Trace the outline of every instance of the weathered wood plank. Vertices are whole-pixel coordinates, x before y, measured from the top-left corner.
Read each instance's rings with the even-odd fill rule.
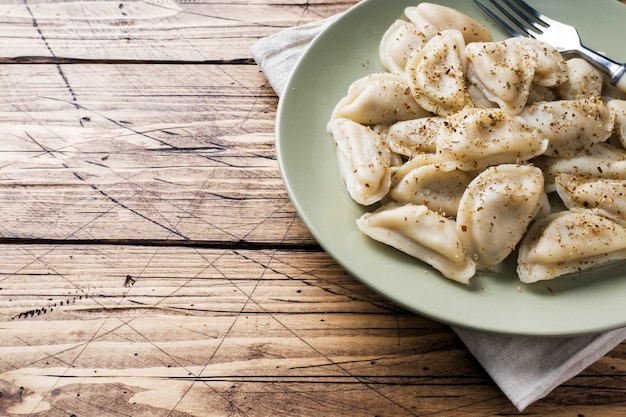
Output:
[[[43,245],[3,245],[0,257],[0,320],[16,320],[24,318],[42,320],[66,320],[106,316],[113,311],[133,315],[145,309],[172,315],[236,314],[268,311],[297,314],[300,307],[305,307],[311,311],[341,313],[347,309],[364,314],[396,312],[397,308],[361,285],[348,275],[323,252],[260,250],[232,250],[174,247],[73,245],[67,244]],[[254,292],[254,302],[249,301]]]
[[[133,415],[150,415],[171,410],[198,415],[223,415],[231,408],[246,410],[255,415],[270,415],[282,400],[295,395],[304,397],[300,410],[344,399],[333,408],[342,413],[366,400],[372,408],[402,410],[412,395],[386,392],[401,380],[413,389],[437,385],[436,380],[455,378],[461,384],[478,380],[489,389],[485,375],[466,376],[470,370],[456,367],[435,371],[432,355],[468,357],[454,336],[443,326],[402,311],[345,274],[323,253],[272,251],[231,251],[179,248],[121,247],[117,246],[27,245],[0,248],[0,326],[3,336],[0,342],[0,411],[27,414],[49,408],[114,414],[116,407]],[[127,395],[118,395],[112,405],[95,398],[99,390],[128,391]],[[196,411],[209,402],[215,414]],[[319,388],[320,398],[310,395]],[[260,393],[268,399],[258,403]]]
[[[5,65],[0,67],[0,87],[4,93],[0,108],[0,205],[0,220],[3,238],[70,239],[144,239],[227,242],[280,242],[288,244],[313,244],[313,240],[297,217],[284,189],[275,158],[273,129],[277,99],[263,77],[253,66],[131,65]]]
[[[517,414],[448,327],[405,312],[349,277],[322,252],[264,251],[228,251],[211,249],[60,245],[0,246],[0,393],[0,414],[21,416],[45,411],[45,415],[153,416],[294,415],[380,416],[450,415],[513,415]],[[533,407],[543,415],[567,416],[572,414],[617,416],[625,411],[623,388],[626,384],[626,349],[623,345]],[[594,397],[583,394],[592,388]]]
[[[89,59],[189,60],[195,61],[212,60],[229,60],[249,57],[248,49],[256,39],[275,33],[279,29],[302,24],[338,13],[353,5],[356,1],[346,0],[329,3],[323,1],[259,3],[240,1],[227,2],[165,1],[117,1],[78,1],[68,2],[46,1],[28,2],[18,1],[4,2],[0,7],[0,49],[2,58],[37,56]]]

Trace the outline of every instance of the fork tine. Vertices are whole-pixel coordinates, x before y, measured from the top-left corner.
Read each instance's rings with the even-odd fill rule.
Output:
[[[522,0],[511,0],[516,3],[531,15],[535,17],[536,19],[547,27],[552,25],[557,24],[557,25],[561,23],[543,14],[536,9],[531,6],[526,2]],[[510,4],[509,0],[503,0],[505,1]]]
[[[527,12],[532,15],[539,20],[544,22],[545,23],[544,19],[547,17],[541,13],[537,10],[529,5],[529,4],[522,0],[512,0],[520,7],[521,7]],[[510,6],[511,6],[511,3],[507,0],[503,0]]]
[[[510,34],[517,37],[522,37],[527,36],[536,37],[542,34],[545,29],[549,27],[553,21],[530,6],[522,0],[500,0],[500,2],[493,0],[488,1],[502,14],[499,15],[477,0],[473,0],[483,11],[506,31]],[[519,29],[526,34],[522,35],[518,29]],[[507,23],[502,17],[508,19]]]
[[[507,0],[501,0],[518,16],[524,18],[524,22],[522,22],[519,18],[515,16],[511,13],[504,7],[500,4],[494,0],[489,0],[498,10],[519,28],[520,28],[525,32],[532,35],[532,32],[529,32],[528,25],[530,24],[537,29],[541,28],[539,27],[533,22],[528,22],[527,24],[523,23],[528,21],[523,13],[517,8]]]
[[[508,17],[515,21],[516,24],[522,28],[526,28],[528,24],[532,25],[535,28],[541,32],[549,24],[541,18],[546,18],[546,16],[541,14],[540,12],[530,6],[522,0],[502,0],[507,6],[527,23],[526,25],[517,19],[513,18],[510,14],[500,8]],[[543,26],[532,19],[525,15],[523,10],[536,18],[540,22],[544,25]],[[490,0],[491,2],[495,4],[494,0]]]
[[[488,16],[493,20],[512,36],[517,37],[522,37],[524,36],[501,18],[490,9],[477,0],[473,0],[476,5]],[[509,14],[498,4],[492,0],[488,0],[497,8],[510,18]]]

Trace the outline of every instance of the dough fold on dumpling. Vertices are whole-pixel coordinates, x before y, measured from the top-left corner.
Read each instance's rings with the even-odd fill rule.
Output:
[[[466,91],[468,95],[468,99],[474,107],[489,108],[499,108],[498,104],[490,100],[485,94],[483,90],[474,84],[469,83],[466,88]]]
[[[546,192],[552,192],[556,190],[555,179],[558,174],[575,174],[592,178],[626,179],[626,151],[615,147],[603,142],[599,142],[583,153],[574,157],[564,158],[558,158],[541,155],[532,162],[542,170],[544,174]]]
[[[522,238],[531,222],[547,201],[543,185],[543,175],[541,170],[530,165],[505,164],[488,168],[477,176],[466,189],[460,201],[456,220],[458,229],[467,252],[477,263],[477,270],[499,270],[504,259],[508,257]]]
[[[603,80],[602,73],[582,58],[570,58],[566,63],[568,77],[567,81],[558,86],[557,90],[562,100],[575,100],[587,98],[600,97],[602,93]]]
[[[444,171],[436,164],[427,164],[429,165],[420,166],[412,170],[390,189],[389,196],[395,201],[403,203],[407,203],[422,204],[446,216],[456,216],[461,197],[473,178],[471,174],[460,170]]]
[[[488,100],[497,103],[503,111],[513,114],[519,114],[525,106],[530,93],[538,61],[538,54],[534,49],[523,42],[513,41],[501,41],[499,42],[477,42],[467,44],[465,54],[467,61],[467,77],[470,82],[480,89]]]
[[[614,120],[613,116],[605,104],[598,98],[577,100],[564,100],[531,104],[519,115],[524,118],[528,124],[549,139],[549,144],[544,154],[550,156],[570,157],[578,155],[587,150],[596,143],[606,141],[613,133]]]
[[[463,55],[465,47],[464,39],[458,30],[446,30],[439,33],[429,40],[423,48],[414,52],[408,59],[406,66],[407,81],[418,104],[423,108],[437,115],[448,115],[460,110],[468,103],[465,81],[465,59]]]
[[[407,60],[413,51],[421,49],[427,42],[426,36],[421,32],[410,22],[398,19],[389,27],[383,36],[379,48],[379,54],[381,62],[386,69],[393,73],[404,74]]]
[[[466,171],[480,170],[492,165],[525,162],[543,153],[548,145],[548,140],[530,128],[523,118],[508,114],[498,109],[467,108],[462,111],[448,117],[448,121],[439,131],[437,138],[437,155],[446,169],[456,168]]]
[[[519,42],[536,52],[537,60],[534,73],[533,82],[541,86],[551,88],[559,86],[568,80],[568,67],[564,58],[558,50],[554,47],[545,42],[529,37],[516,37],[508,40],[507,42]]]
[[[436,140],[439,129],[447,120],[445,117],[435,116],[416,119],[398,122],[389,127],[386,135],[390,148],[397,153],[409,157],[422,153],[432,153],[436,152]]]
[[[532,84],[531,89],[529,95],[527,99],[526,106],[537,103],[549,101],[555,101],[557,98],[555,94],[553,89],[541,86],[537,84]]]
[[[603,216],[587,211],[566,211],[553,214],[534,223],[522,241],[519,251],[517,271],[521,282],[529,283],[552,279],[558,276],[590,269],[605,264],[626,258],[626,227]]]
[[[482,25],[470,17],[452,8],[445,6],[426,2],[422,2],[416,6],[407,7],[404,12],[407,17],[414,23],[418,30],[425,34],[428,39],[445,30],[452,29],[460,31],[465,39],[465,43],[476,42],[488,42],[492,40],[490,32]]]
[[[391,172],[392,187],[397,186],[403,178],[410,174],[410,172],[421,167],[429,165],[438,165],[440,162],[436,154],[428,153],[418,153],[405,162],[392,167]]]
[[[356,221],[360,230],[372,238],[395,248],[427,263],[442,273],[445,277],[464,284],[468,284],[470,279],[476,274],[475,264],[467,257],[453,220],[433,211],[422,205],[409,204],[400,206],[394,203],[389,203],[373,213],[366,213]]]
[[[614,99],[610,99],[606,104],[613,117],[614,121],[614,125],[613,136],[618,140],[622,147],[626,148],[626,100]]]
[[[394,156],[387,144],[380,134],[369,127],[361,125],[348,119],[343,118],[334,120],[331,124],[332,132],[337,148],[337,154],[340,171],[347,190],[353,200],[362,205],[371,205],[381,200],[388,192],[391,185],[391,167],[394,163]]]
[[[566,207],[569,209],[591,209],[622,224],[626,224],[626,180],[620,180],[601,178],[590,178],[585,176],[566,174],[559,174],[556,178],[556,191]]]
[[[388,73],[375,73],[364,77],[352,83],[348,90],[347,95],[338,102],[331,115],[331,120],[339,118],[347,118],[363,125],[390,124],[402,120],[407,120],[431,115],[428,111],[424,110],[415,100],[409,87],[401,75]]]

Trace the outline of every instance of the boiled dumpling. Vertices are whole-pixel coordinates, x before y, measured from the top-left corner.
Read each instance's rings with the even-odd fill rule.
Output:
[[[366,126],[361,125],[348,119],[336,119],[331,124],[333,137],[337,145],[337,153],[340,171],[348,192],[354,201],[363,205],[370,205],[379,201],[387,194],[391,185],[391,167],[394,163],[394,155],[389,148],[386,142],[379,133]]]
[[[437,115],[449,115],[461,109],[467,105],[468,101],[466,90],[464,70],[465,66],[465,60],[463,53],[465,46],[463,38],[460,32],[456,30],[446,30],[431,38],[422,49],[416,51],[410,56],[406,66],[406,71],[409,85],[417,103],[423,108]]]
[[[439,129],[448,120],[444,117],[433,116],[398,122],[393,125],[389,128],[386,136],[390,147],[396,153],[409,157],[421,153],[432,153],[436,152],[436,139]]]
[[[502,41],[498,42],[477,42],[467,44],[465,54],[467,61],[467,77],[471,83],[481,90],[487,99],[498,104],[507,113],[516,114],[520,113],[526,104],[534,78],[538,60],[536,51],[522,42]]]
[[[572,209],[592,209],[623,224],[626,224],[626,180],[618,180],[602,178],[590,178],[576,175],[560,174],[556,177],[556,191],[567,208]]]
[[[331,115],[331,119],[346,118],[365,125],[389,124],[402,120],[407,120],[431,115],[418,105],[403,77],[397,74],[383,73],[375,73],[362,78],[356,81],[349,87],[347,95],[338,102]]]
[[[613,116],[605,104],[599,99],[584,99],[582,100],[566,100],[538,103],[526,107],[520,115],[525,119],[528,124],[550,140],[549,144],[544,154],[551,156],[571,157],[582,153],[590,148],[594,143],[606,141],[611,135],[613,131]]]
[[[543,170],[545,181],[545,187],[547,192],[552,192],[556,190],[555,183],[555,179],[558,174],[575,174],[584,176],[597,178],[602,177],[612,179],[626,179],[626,151],[614,147],[604,142],[601,142],[594,145],[588,150],[580,155],[569,158],[559,158],[544,156],[540,156],[533,161],[535,165]]]
[[[437,154],[445,167],[455,168],[467,171],[480,170],[492,165],[524,162],[543,153],[548,145],[547,139],[536,133],[521,117],[513,116],[496,109],[468,108],[449,117],[447,122],[439,131],[437,138]]]
[[[566,62],[567,66],[568,78],[567,82],[560,84],[557,90],[562,100],[575,100],[587,98],[600,97],[602,93],[603,80],[602,73],[582,58],[571,58]]]
[[[412,170],[406,175],[395,185],[391,188],[389,195],[394,201],[405,203],[423,204],[431,209],[447,216],[455,216],[458,208],[459,202],[464,191],[474,176],[466,172],[458,170],[444,171],[436,164],[430,164],[428,165],[420,166]]]
[[[476,272],[474,263],[467,257],[456,228],[456,222],[422,205],[409,204],[400,206],[394,203],[389,203],[373,213],[366,213],[356,221],[360,230],[372,238],[395,248],[429,264],[438,270],[446,277],[466,285]]]
[[[498,269],[503,261],[515,248],[525,233],[529,225],[539,211],[547,203],[543,185],[543,175],[540,169],[527,165],[516,165],[508,164],[491,167],[482,172],[468,186],[461,199],[457,215],[458,229],[468,254],[476,261],[478,269]]]
[[[454,29],[460,31],[465,39],[465,43],[476,42],[480,41],[487,42],[492,40],[490,32],[482,25],[475,20],[453,8],[427,2],[423,2],[416,6],[406,7],[405,14],[415,25],[429,39],[435,36],[436,34],[448,29]]]
[[[565,60],[559,51],[554,47],[542,41],[528,37],[516,37],[508,40],[507,42],[518,42],[522,43],[527,47],[532,49],[536,53],[537,61],[534,73],[533,82],[541,86],[550,88],[559,86],[568,80],[568,67]]]
[[[393,73],[404,73],[407,60],[413,51],[420,49],[425,45],[427,40],[424,34],[417,29],[413,23],[398,19],[390,26],[383,36],[379,48],[379,53],[381,62],[386,69]]]
[[[554,214],[538,221],[532,225],[520,245],[517,270],[520,281],[527,283],[552,279],[558,276],[590,269],[594,267],[618,260],[626,259],[626,227],[619,224],[605,217],[589,211],[566,211]]]

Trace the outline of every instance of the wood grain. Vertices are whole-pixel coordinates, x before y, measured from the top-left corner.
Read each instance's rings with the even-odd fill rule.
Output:
[[[343,0],[328,3],[320,1],[294,2],[250,2],[241,0],[225,2],[173,1],[165,0],[141,1],[53,2],[44,1],[35,3],[12,0],[0,4],[0,48],[3,58],[51,57],[96,60],[200,61],[216,62],[222,60],[250,59],[249,48],[254,40],[270,35],[280,29],[302,24],[335,14],[348,8],[355,1]]]
[[[4,65],[0,85],[6,96],[0,106],[0,136],[8,139],[0,143],[0,200],[8,203],[0,206],[0,221],[4,238],[125,240],[129,238],[148,240],[182,240],[188,242],[269,242],[291,244],[313,244],[312,240],[297,217],[285,192],[278,170],[273,144],[273,129],[276,97],[254,66],[140,65]]]
[[[622,416],[626,411],[626,345],[622,345],[522,413],[517,412],[448,326],[414,315],[360,284],[320,249],[298,217],[283,187],[274,150],[274,124],[278,99],[248,52],[258,38],[343,11],[356,2],[200,1],[73,1],[69,2],[9,0],[0,5],[0,247],[0,416],[9,416],[423,416],[501,416],[505,415]]]
[[[490,415],[517,414],[448,327],[408,313],[367,289],[345,273],[325,253],[270,250],[228,250],[107,245],[30,245],[0,247],[0,324],[3,334],[0,344],[0,411],[9,415],[28,415],[40,411],[46,415],[62,415],[67,409],[78,415],[256,415],[373,415],[416,416],[435,412],[444,415]],[[621,346],[533,408],[543,415],[569,415],[573,412],[618,416],[623,412],[626,350]]]
[[[2,398],[11,405],[4,411],[24,413],[59,407],[59,403],[89,402],[93,414],[111,411],[91,404],[91,385],[111,385],[133,393],[121,396],[132,405],[130,415],[152,415],[154,407],[194,414],[200,398],[216,407],[214,415],[222,415],[239,406],[228,398],[263,396],[263,401],[246,401],[257,406],[243,414],[271,415],[285,398],[302,397],[295,409],[302,411],[335,402],[334,410],[366,415],[370,406],[401,411],[412,398],[387,392],[400,383],[415,387],[435,386],[453,378],[459,386],[469,382],[490,385],[484,375],[467,376],[468,370],[455,366],[443,380],[433,368],[432,356],[446,355],[446,362],[468,355],[448,328],[403,311],[347,276],[325,253],[269,250],[232,251],[180,248],[161,248],[64,245],[53,249],[48,245],[27,245],[15,250],[13,246],[3,247],[0,255],[3,267],[0,295],[3,337],[0,349],[4,373],[0,374],[2,392],[14,394]],[[380,397],[362,405],[366,392]],[[294,415],[287,408],[282,415]]]

